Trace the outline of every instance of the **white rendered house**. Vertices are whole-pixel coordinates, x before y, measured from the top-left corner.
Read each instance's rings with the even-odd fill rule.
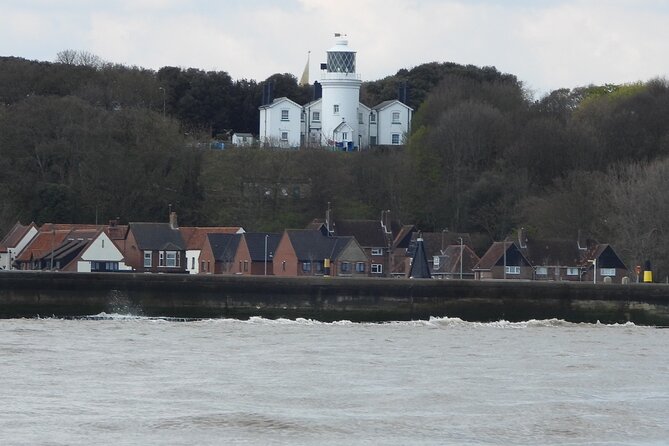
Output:
[[[101,230],[97,235],[84,249],[78,257],[76,271],[79,272],[103,272],[128,271],[133,269],[124,263],[124,257],[119,249],[105,232]]]
[[[261,144],[274,147],[324,146],[346,151],[355,151],[378,145],[402,145],[411,128],[411,122],[413,109],[398,100],[385,101],[375,107],[370,108],[359,101],[361,81],[360,75],[356,71],[356,52],[350,49],[347,40],[336,33],[336,43],[327,53],[327,63],[321,65],[322,70],[320,82],[322,89],[322,96],[302,107],[284,96],[260,107],[260,127],[259,139]]]

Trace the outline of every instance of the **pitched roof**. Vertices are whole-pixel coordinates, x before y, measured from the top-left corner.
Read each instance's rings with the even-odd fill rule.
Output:
[[[179,230],[185,243],[186,249],[191,250],[201,250],[204,243],[207,237],[207,234],[217,234],[215,233],[234,234],[242,232],[244,231],[241,227],[180,227]]]
[[[104,227],[100,225],[56,224],[47,223],[41,226],[38,232],[28,245],[24,248],[16,259],[18,262],[26,262],[41,258],[63,243],[74,230],[75,232],[74,238],[77,233],[76,231],[99,231]],[[82,236],[76,238],[84,237]]]
[[[393,244],[393,248],[408,248],[412,239],[412,234],[417,232],[417,228],[413,225],[404,225],[397,228],[393,228],[393,233],[395,234]]]
[[[363,247],[387,247],[386,236],[380,221],[376,220],[340,220],[338,219],[334,221],[334,228],[336,236],[351,236],[355,237],[359,244]]]
[[[275,99],[269,104],[263,105],[258,108],[260,109],[264,109],[273,107],[278,105],[284,102],[288,102],[288,103],[293,105],[296,107],[301,108],[301,106],[287,97],[280,97]]]
[[[30,228],[35,226],[33,222],[29,225],[23,225],[18,221],[11,230],[5,236],[0,243],[0,252],[7,252],[7,249],[15,247],[23,238],[26,235]]]
[[[449,245],[460,245],[460,238],[462,238],[463,244],[471,247],[471,236],[467,233],[459,233],[444,231],[442,232],[437,232],[421,233],[424,243],[427,256],[431,257],[443,254],[441,253],[442,249],[445,251]],[[411,235],[411,241],[408,247],[408,255],[412,256],[416,245],[416,241],[419,236],[419,232],[413,232]]]
[[[578,249],[578,246],[575,240],[555,239],[530,239],[525,241],[521,250],[533,266],[576,266],[581,262],[581,258],[583,251]]]
[[[267,253],[268,259],[272,258],[281,237],[281,234],[277,233],[245,233],[244,235],[251,258],[252,262],[261,262],[265,260],[265,239],[267,236]]]
[[[179,229],[173,229],[169,223],[135,223],[131,222],[129,225],[129,231],[132,231],[136,241],[138,249],[143,250],[186,250],[185,245]]]
[[[444,249],[444,255],[439,255],[439,262],[438,267],[433,267],[433,274],[440,273],[457,273],[460,269],[460,253],[462,248],[462,271],[470,273],[480,260],[479,258],[471,248],[465,245],[462,246],[458,245],[450,245]]]
[[[411,265],[409,271],[409,278],[431,278],[430,268],[427,259],[422,238],[418,238],[416,248]]]
[[[387,100],[380,103],[373,107],[371,108],[378,111],[379,111],[384,109],[396,103],[408,109],[413,110],[412,108],[407,105],[396,99],[392,99],[394,100]]]
[[[206,237],[211,247],[214,258],[217,261],[229,262],[234,260],[238,247],[242,237],[242,234],[219,233],[211,233],[206,235]]]
[[[297,257],[298,261],[309,261],[329,259],[336,259],[344,248],[353,241],[353,237],[339,236],[329,237],[316,230],[286,230],[286,233],[289,238]]]
[[[514,242],[510,241],[502,242],[494,242],[477,264],[473,269],[478,270],[491,270],[499,261],[504,256],[505,250],[509,258],[511,253],[519,255],[521,259],[525,260],[527,264],[531,264]]]

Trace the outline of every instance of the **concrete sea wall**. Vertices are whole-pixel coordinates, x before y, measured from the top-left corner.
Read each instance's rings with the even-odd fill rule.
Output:
[[[639,324],[669,326],[669,286],[656,284],[635,284],[625,285],[554,282],[481,281],[329,278],[294,278],[235,276],[201,276],[154,274],[15,272],[0,272],[0,317],[73,317],[105,313],[125,313],[148,316],[164,316],[186,318],[247,318],[253,316],[272,318],[306,318],[320,320],[382,321],[427,319],[431,317],[457,317],[470,321],[521,320],[557,318],[575,322],[623,323],[629,321]]]

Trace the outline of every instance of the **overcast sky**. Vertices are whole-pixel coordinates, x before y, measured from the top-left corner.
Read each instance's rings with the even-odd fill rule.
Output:
[[[556,88],[609,83],[624,83],[669,76],[669,0],[512,0],[504,1],[482,0],[271,0],[0,0],[0,55],[53,62],[59,51],[69,49],[89,51],[107,61],[156,69],[167,65],[225,71],[235,79],[263,80],[275,73],[291,73],[299,78],[311,50],[311,81],[317,79],[319,62],[325,62],[325,51],[333,45],[334,32],[346,33],[351,47],[358,52],[357,69],[363,80],[375,80],[424,63],[434,61],[497,67],[500,71],[516,75],[537,96]]]

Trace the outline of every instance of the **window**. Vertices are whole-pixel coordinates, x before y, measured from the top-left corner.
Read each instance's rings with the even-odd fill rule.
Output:
[[[302,271],[305,272],[310,272],[311,270],[311,262],[306,261],[308,262],[302,262]]]
[[[511,274],[516,275],[520,274],[521,270],[520,266],[506,266],[506,274]]]
[[[169,267],[176,267],[178,266],[177,257],[177,252],[175,251],[166,251],[166,266]]]
[[[340,272],[343,273],[350,273],[351,271],[351,266],[349,262],[341,262],[340,265]]]
[[[383,266],[380,264],[371,264],[371,273],[376,274],[381,274],[383,271]]]
[[[577,276],[579,275],[579,271],[578,268],[567,268],[567,276]]]
[[[375,122],[376,124],[376,115],[373,113],[371,113],[370,116],[370,123],[374,124]]]
[[[248,272],[248,264],[249,264],[248,260],[244,260],[243,266],[243,270],[244,272]]]
[[[343,141],[347,141],[348,139],[348,134],[347,132],[343,132],[342,135],[342,139]]]
[[[364,273],[366,269],[365,267],[365,263],[363,262],[357,262],[356,265],[356,272],[359,273]]]
[[[440,264],[440,257],[438,256],[433,256],[433,267],[436,268],[434,269],[439,268]]]
[[[312,114],[312,120],[316,122],[319,122],[320,120],[320,112],[316,111],[315,110]]]
[[[548,274],[547,269],[546,267],[537,267],[536,270],[536,275],[540,275],[545,276]]]
[[[377,145],[377,137],[375,136],[371,136],[370,139],[370,145],[374,146]]]
[[[321,273],[323,270],[323,263],[321,262],[315,262],[314,265],[315,270],[317,273]]]
[[[193,271],[195,268],[195,257],[192,257],[191,268]]]
[[[601,268],[600,271],[600,275],[603,276],[607,276],[614,277],[616,276],[616,272],[615,268]]]
[[[283,141],[287,141],[288,139],[288,132],[282,132],[281,135],[281,140]]]
[[[144,267],[146,268],[150,268],[152,265],[152,252],[150,251],[144,251]]]
[[[391,137],[391,144],[395,145],[399,145],[400,143],[400,134],[396,133],[393,133]]]
[[[207,271],[206,266],[206,264],[204,260],[202,261],[201,262],[201,270],[202,272],[206,272]]]
[[[372,248],[371,251],[371,255],[375,256],[379,256],[383,255],[383,249],[381,248]]]
[[[358,114],[358,120],[359,124],[363,124],[364,123],[363,120],[363,115],[360,111]]]
[[[394,124],[400,123],[400,112],[393,112],[392,115],[392,123],[396,123]]]
[[[165,266],[165,260],[164,251],[160,251],[159,254],[159,266],[161,267]]]
[[[340,105],[337,104],[333,105],[333,112],[334,114],[338,114],[339,112],[339,106]]]
[[[289,110],[285,109],[283,110],[281,110],[281,121],[288,121],[289,119]]]
[[[104,244],[105,240],[103,238],[101,241],[101,248],[104,248]]]

